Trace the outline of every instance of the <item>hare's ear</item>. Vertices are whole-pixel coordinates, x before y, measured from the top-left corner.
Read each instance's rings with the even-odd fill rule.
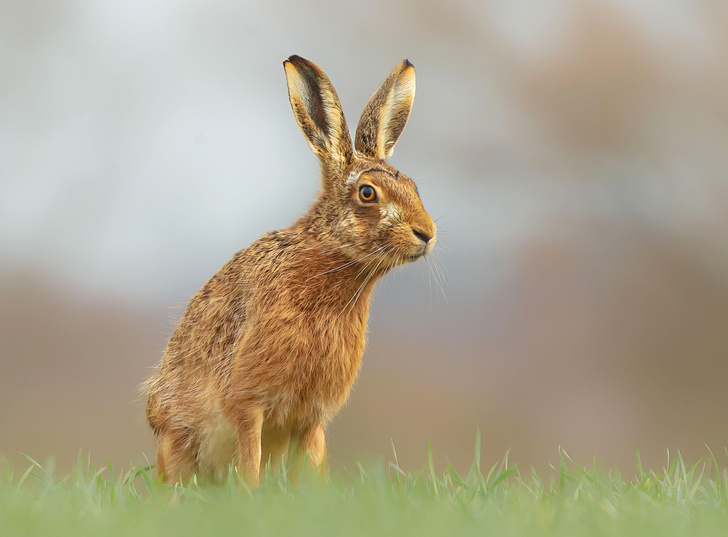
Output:
[[[411,111],[415,93],[415,72],[414,67],[408,60],[404,60],[394,69],[379,89],[370,99],[362,114],[357,129],[355,139],[355,145],[357,152],[383,161],[392,154],[394,146],[405,127]]]
[[[325,73],[315,64],[299,56],[294,55],[284,62],[290,102],[296,119],[313,151],[317,154],[325,170],[336,175],[341,175],[351,161],[353,150],[350,136],[338,95]]]

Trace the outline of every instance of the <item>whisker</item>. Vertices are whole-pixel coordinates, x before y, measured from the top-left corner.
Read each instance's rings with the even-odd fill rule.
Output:
[[[373,259],[375,260],[372,260],[362,267],[362,269],[357,273],[358,274],[354,277],[357,278],[362,275],[363,272],[369,267],[371,263],[372,263],[377,259]],[[383,252],[386,248],[386,246],[382,245],[373,253],[379,253]]]
[[[365,259],[376,254],[377,250],[361,257],[347,262],[343,264],[315,275],[309,277],[306,281],[330,273],[342,270],[350,266],[357,264],[361,262]]]
[[[431,271],[431,275],[432,275],[437,286],[442,294],[445,301],[448,306],[450,305],[445,288],[446,284],[444,284],[444,276],[441,274],[439,265],[437,263],[437,258],[433,257],[431,262],[425,257],[427,264]],[[440,282],[442,278],[443,282]]]
[[[350,301],[346,304],[342,313],[343,314],[347,307],[351,304],[353,309],[353,304],[355,304],[368,283],[377,272],[382,264],[387,259],[389,255],[393,250],[393,248],[386,251],[372,271],[368,273],[363,283],[359,287],[354,295]],[[390,265],[391,261],[387,261],[387,265],[385,265],[385,272],[391,268]],[[383,249],[387,247],[384,245]]]
[[[428,279],[429,301],[429,304],[430,314],[432,314],[432,288],[433,270],[427,257],[425,257],[425,259],[426,265],[428,269],[428,273],[430,276]]]
[[[365,287],[383,260],[382,258],[374,269],[366,275],[364,281],[360,284],[355,292],[349,300],[344,306],[338,317],[341,317],[346,311],[350,304],[355,304],[358,297]],[[355,279],[359,277],[377,258],[371,260],[364,265],[355,278]],[[386,248],[383,244],[375,253],[380,252]]]

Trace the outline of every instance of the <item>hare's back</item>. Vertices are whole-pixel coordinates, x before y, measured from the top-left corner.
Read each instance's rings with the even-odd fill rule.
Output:
[[[246,319],[245,305],[249,279],[247,275],[248,271],[244,260],[246,251],[242,250],[203,286],[191,300],[166,349],[163,364],[169,368],[208,373],[211,368],[219,372],[232,358],[236,342],[243,332]]]

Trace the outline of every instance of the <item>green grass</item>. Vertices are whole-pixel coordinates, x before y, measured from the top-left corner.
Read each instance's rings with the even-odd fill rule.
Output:
[[[643,470],[637,455],[637,478],[625,481],[617,470],[579,467],[562,451],[553,477],[546,481],[534,472],[520,472],[505,460],[489,469],[480,469],[478,437],[475,459],[467,475],[448,468],[442,475],[435,472],[431,456],[429,466],[411,474],[394,463],[358,469],[356,475],[334,475],[326,485],[313,476],[305,476],[298,487],[293,487],[281,476],[268,477],[258,490],[249,491],[232,472],[224,486],[204,487],[195,485],[169,487],[158,483],[150,466],[142,466],[120,473],[109,465],[97,469],[81,456],[72,474],[57,479],[51,468],[29,459],[29,469],[16,473],[6,465],[0,472],[0,535],[77,536],[145,536],[304,535],[381,536],[385,535],[450,536],[487,535],[560,536],[614,535],[705,536],[728,534],[728,474],[711,455],[708,461],[688,466],[679,455],[659,472]]]

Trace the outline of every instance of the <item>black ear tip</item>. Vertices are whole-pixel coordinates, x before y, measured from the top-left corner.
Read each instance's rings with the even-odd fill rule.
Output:
[[[410,67],[414,68],[414,66],[408,59],[404,59],[402,63],[405,67]]]
[[[295,54],[290,56],[289,57],[284,63],[285,64],[289,62],[295,65],[301,66],[309,63],[307,60],[300,56]]]

